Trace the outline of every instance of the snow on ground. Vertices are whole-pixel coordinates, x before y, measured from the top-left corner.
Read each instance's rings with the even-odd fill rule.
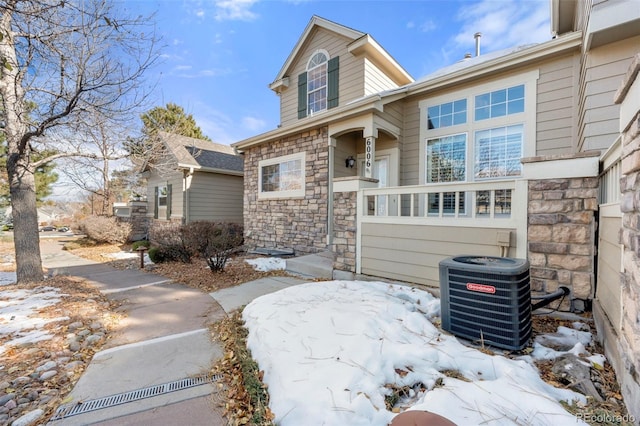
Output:
[[[462,344],[454,337],[443,333],[431,322],[439,319],[440,301],[425,291],[379,282],[331,281],[294,286],[256,299],[244,309],[243,316],[249,330],[248,345],[264,376],[270,395],[270,406],[279,425],[387,425],[396,415],[385,408],[385,396],[392,392],[391,387],[410,387],[409,396],[399,403],[402,409],[428,410],[444,416],[459,425],[525,424],[529,425],[584,424],[564,410],[559,401],[586,401],[584,396],[569,390],[558,389],[542,381],[532,361],[544,345],[538,341],[533,355],[514,360],[500,355],[492,356]],[[583,350],[589,333],[567,329],[561,331],[558,338],[574,351]],[[558,352],[545,351],[543,358],[557,356]],[[428,391],[420,390],[421,383]]]
[[[67,317],[49,318],[43,318],[36,315],[40,309],[57,304],[63,295],[57,288],[43,286],[28,290],[21,289],[0,291],[0,339],[9,338],[0,345],[0,354],[4,353],[9,347],[27,343],[31,343],[49,339],[53,336],[41,328],[48,323],[69,319]]]
[[[0,286],[4,286],[6,285],[15,283],[17,279],[16,272],[0,272]]]
[[[244,260],[249,264],[253,266],[255,270],[265,272],[273,270],[282,270],[286,269],[286,262],[283,258],[269,257],[264,258],[248,259]]]
[[[139,259],[140,257],[140,253],[130,252],[123,252],[119,252],[104,254],[103,256],[119,260],[124,259],[130,259],[134,258]],[[153,264],[148,254],[145,251],[144,258],[144,265],[148,265]]]

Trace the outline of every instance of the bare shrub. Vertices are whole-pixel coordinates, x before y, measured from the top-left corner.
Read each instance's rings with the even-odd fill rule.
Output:
[[[216,223],[212,222],[198,221],[183,226],[183,240],[185,244],[194,255],[198,255],[204,258],[212,272],[218,272],[223,271],[227,261],[232,254],[243,245],[243,229],[241,225],[233,223]]]
[[[151,242],[157,249],[158,256],[164,261],[179,261],[185,263],[190,263],[191,259],[191,254],[184,240],[183,236],[182,225],[175,223],[167,223],[165,224],[154,224],[149,231],[149,238]]]
[[[91,216],[84,219],[79,223],[79,227],[82,232],[94,241],[102,243],[122,244],[127,242],[131,231],[131,226],[129,223],[119,222],[115,217],[99,216]]]

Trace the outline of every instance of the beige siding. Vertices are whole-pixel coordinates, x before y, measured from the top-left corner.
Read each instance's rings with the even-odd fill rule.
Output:
[[[201,173],[196,172],[193,177],[187,196],[189,203],[188,219],[190,222],[201,220],[242,223],[243,221],[243,178],[240,176],[234,176],[215,173]]]
[[[336,145],[334,152],[334,177],[337,178],[355,176],[357,175],[357,164],[352,168],[347,168],[345,165],[345,160],[350,156],[356,157],[357,147],[364,144],[362,140],[362,132],[354,132],[340,137]]]
[[[401,129],[402,129],[404,118],[404,106],[402,102],[397,102],[386,105],[384,108],[384,118],[390,123],[396,126]]]
[[[629,66],[632,56],[638,52],[638,45],[640,45],[640,37],[636,37],[591,50],[583,61],[581,73],[583,78],[583,82],[580,88],[580,95],[578,133],[579,151],[598,150],[606,150],[618,137],[619,105],[614,105],[613,97]]]
[[[401,157],[400,161],[401,165],[400,185],[415,185],[419,184],[420,139],[419,141],[420,129],[420,112],[418,104],[419,99],[411,98],[404,105],[404,114],[403,131],[401,143]]]
[[[161,176],[154,172],[152,172],[148,179],[147,188],[148,210],[148,215],[153,217],[155,213],[155,202],[154,198],[155,194],[154,188],[159,186],[172,185],[171,204],[171,215],[174,220],[182,218],[183,210],[183,195],[182,191],[183,187],[182,172],[175,172],[167,176]],[[167,219],[163,212],[159,212],[158,219]]]
[[[348,102],[364,96],[364,67],[363,60],[356,58],[347,51],[347,45],[352,41],[347,38],[322,28],[318,28],[311,36],[308,42],[301,50],[290,71],[290,83],[288,88],[281,93],[281,124],[285,126],[294,123],[298,120],[297,111],[297,102],[298,98],[297,87],[298,75],[306,71],[307,62],[312,54],[319,49],[325,49],[331,57],[339,56],[339,105],[343,105]]]
[[[381,70],[368,60],[364,58],[364,95],[368,95],[377,93],[397,87],[397,85]]]
[[[621,226],[621,217],[605,217],[601,215],[599,226],[598,269],[596,297],[616,331],[620,332],[621,310],[622,303],[621,300],[622,289],[621,285],[621,247],[618,241],[618,237]]]
[[[575,114],[576,84],[577,71],[579,58],[572,56],[542,63],[539,68],[540,75],[537,86],[536,155],[546,155],[567,154],[572,152],[574,144],[574,133],[576,118]]]
[[[488,255],[499,256],[500,250],[496,243],[498,229],[485,228],[443,227],[416,225],[397,225],[362,223],[362,270],[363,274],[439,287],[439,262],[446,257],[465,254],[472,255]],[[515,230],[512,230],[512,244],[509,253],[515,253]]]

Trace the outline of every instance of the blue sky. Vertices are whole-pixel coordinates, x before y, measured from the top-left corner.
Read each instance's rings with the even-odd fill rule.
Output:
[[[163,38],[162,61],[147,77],[158,84],[152,96],[153,106],[163,106],[170,102],[178,104],[194,117],[204,133],[217,142],[228,144],[276,128],[279,122],[279,99],[269,87],[314,14],[371,35],[416,79],[460,60],[464,55],[475,51],[474,32],[482,32],[481,51],[485,53],[519,45],[542,42],[551,39],[549,20],[549,0],[416,0],[410,1],[314,0],[128,0],[121,4],[135,15],[155,13],[157,34]]]

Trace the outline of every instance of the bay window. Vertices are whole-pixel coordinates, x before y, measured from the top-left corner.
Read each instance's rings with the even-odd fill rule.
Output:
[[[517,178],[522,175],[521,158],[535,155],[535,114],[537,69],[480,85],[475,88],[467,88],[420,101],[420,136],[421,140],[420,183],[425,185],[448,182],[482,181]],[[511,215],[511,190],[502,190],[466,192],[462,191],[429,193],[427,214],[451,214],[462,215],[472,213],[465,211],[465,206],[472,206],[470,197],[474,197],[474,216],[479,217],[487,216],[492,212],[496,215]]]

